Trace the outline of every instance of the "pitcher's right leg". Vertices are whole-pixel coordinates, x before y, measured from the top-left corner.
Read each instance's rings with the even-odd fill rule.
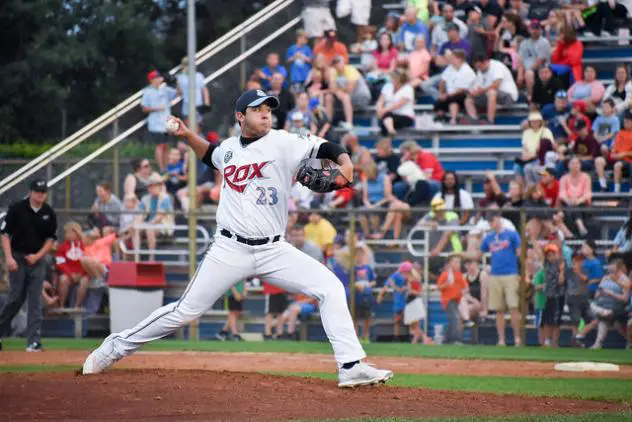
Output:
[[[177,329],[198,318],[234,284],[252,274],[254,267],[254,257],[238,244],[228,239],[218,237],[200,265],[181,298],[176,302],[162,307],[156,310],[148,317],[132,328],[119,333],[115,333],[106,338],[100,347],[94,351],[85,361],[83,369],[83,374],[91,374],[101,372],[123,357],[132,354],[144,344],[167,336]]]

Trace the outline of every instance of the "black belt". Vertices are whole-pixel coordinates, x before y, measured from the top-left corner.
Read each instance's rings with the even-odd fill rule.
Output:
[[[281,236],[277,235],[272,238],[267,238],[251,239],[245,238],[237,234],[232,234],[229,230],[225,229],[221,229],[220,234],[227,238],[231,238],[235,237],[236,241],[251,246],[258,246],[276,242],[280,240]]]

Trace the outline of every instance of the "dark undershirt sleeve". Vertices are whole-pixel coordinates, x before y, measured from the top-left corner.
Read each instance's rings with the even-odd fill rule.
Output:
[[[213,152],[217,146],[211,144],[207,150],[201,161],[205,164],[210,167],[216,168],[217,167],[213,164],[212,157]]]
[[[321,159],[328,159],[336,162],[339,156],[344,153],[348,153],[346,149],[339,145],[331,142],[325,142],[320,145],[316,158]]]

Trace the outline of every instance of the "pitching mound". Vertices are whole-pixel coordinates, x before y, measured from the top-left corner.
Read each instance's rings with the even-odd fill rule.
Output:
[[[4,420],[113,420],[119,421],[162,420],[274,420],[367,417],[371,416],[416,417],[491,416],[526,414],[573,414],[623,410],[623,405],[590,401],[536,398],[487,394],[387,387],[383,386],[345,390],[338,389],[334,381],[274,376],[251,373],[178,370],[116,370],[104,374],[93,376],[79,376],[69,373],[55,373],[5,374],[0,377],[0,402]]]

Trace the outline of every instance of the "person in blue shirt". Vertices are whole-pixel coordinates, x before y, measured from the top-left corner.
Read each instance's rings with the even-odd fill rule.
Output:
[[[403,318],[403,313],[406,303],[406,299],[407,281],[404,273],[411,271],[413,267],[411,263],[406,260],[399,265],[397,272],[391,274],[380,291],[377,299],[377,303],[381,303],[386,293],[388,288],[392,289],[393,328],[394,336],[395,338],[399,338],[400,334],[400,328]]]
[[[447,31],[448,37],[448,41],[442,44],[439,50],[439,55],[445,57],[447,50],[453,51],[459,49],[463,50],[465,54],[466,61],[469,62],[472,56],[472,45],[467,39],[461,38],[459,25],[452,23],[448,25]]]
[[[362,339],[367,342],[369,341],[372,315],[373,301],[373,289],[376,284],[376,276],[371,265],[364,264],[366,251],[360,248],[356,250],[356,264],[354,269],[355,273],[355,290],[356,294],[355,301],[355,315],[356,321],[362,321]]]
[[[411,52],[415,50],[415,41],[418,35],[423,36],[426,41],[427,45],[429,45],[430,39],[430,33],[428,28],[417,16],[417,9],[413,6],[409,6],[406,10],[403,23],[401,25],[398,33],[397,44],[402,47],[404,51]]]
[[[589,297],[592,299],[597,291],[598,285],[604,275],[603,266],[599,258],[597,258],[595,254],[596,250],[596,246],[595,242],[591,240],[586,240],[582,246],[581,251],[584,258],[582,265],[582,273],[588,277],[588,289]]]
[[[271,90],[271,81],[272,75],[276,73],[280,73],[284,77],[284,81],[283,88],[288,88],[288,81],[287,83],[288,75],[287,70],[280,63],[279,53],[272,52],[267,54],[266,61],[267,65],[259,70],[259,76],[261,80],[261,84],[264,91]]]
[[[171,103],[177,96],[177,90],[164,84],[164,78],[156,69],[148,73],[147,77],[149,85],[144,89],[140,104],[143,112],[147,114],[147,138],[149,143],[155,145],[155,159],[162,173],[167,165],[168,145],[168,135],[165,125],[167,119],[171,114]]]
[[[195,77],[195,96],[196,122],[200,125],[202,124],[203,113],[210,109],[210,96],[208,88],[205,81],[204,75],[200,72],[196,72]],[[188,65],[188,57],[184,57],[181,61],[181,70],[176,76],[177,85],[179,94],[182,98],[182,115],[184,120],[187,121],[189,113],[189,88]]]
[[[517,256],[521,247],[521,241],[517,232],[503,229],[502,214],[494,213],[491,218],[490,224],[492,231],[483,240],[481,246],[481,252],[491,254],[491,268],[489,280],[489,310],[496,310],[496,325],[498,336],[498,345],[503,347],[506,343],[505,338],[505,324],[504,313],[507,308],[511,311],[511,321],[514,333],[514,341],[516,346],[521,346],[521,341],[519,336],[520,330],[521,315],[519,309],[519,283],[518,260]]]
[[[566,139],[567,134],[559,120],[565,121],[570,115],[571,108],[569,104],[567,93],[566,91],[560,90],[555,95],[555,99],[554,104],[548,104],[542,108],[541,113],[544,120],[548,122],[548,126],[556,140],[561,139]]]
[[[290,79],[294,92],[299,92],[303,91],[303,86],[311,68],[311,63],[313,54],[312,50],[308,44],[308,40],[307,33],[303,30],[298,30],[296,36],[296,43],[289,48],[287,52],[287,61],[291,64],[290,69]]]

